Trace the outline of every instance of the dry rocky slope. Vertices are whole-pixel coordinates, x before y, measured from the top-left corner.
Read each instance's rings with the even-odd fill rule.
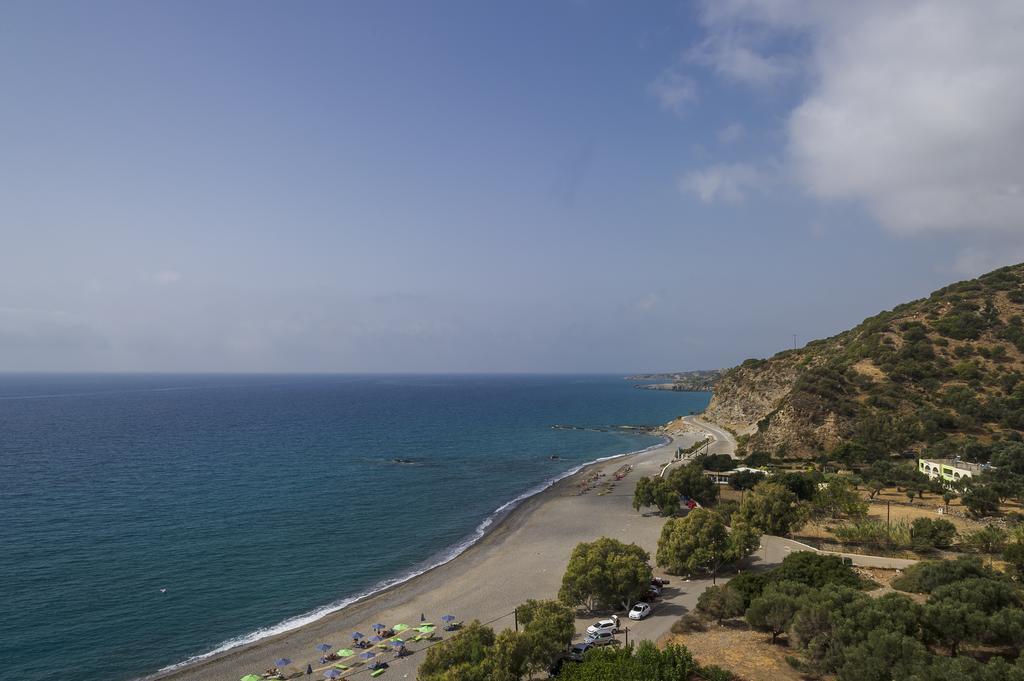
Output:
[[[1021,439],[1024,417],[1024,265],[1016,265],[942,288],[929,296],[871,317],[852,329],[796,350],[784,351],[767,360],[750,359],[728,371],[717,384],[704,417],[739,433],[741,453],[766,452],[775,455],[806,457],[829,454],[854,460],[929,448],[957,450],[976,442],[983,444],[1002,439]]]

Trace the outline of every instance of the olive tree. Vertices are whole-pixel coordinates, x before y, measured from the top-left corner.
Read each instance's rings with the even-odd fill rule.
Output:
[[[684,517],[671,519],[664,525],[658,544],[656,558],[657,564],[674,574],[710,573],[714,579],[720,567],[725,564],[738,561],[753,552],[757,546],[759,535],[746,523],[734,522],[731,532],[725,525],[724,521],[717,512],[705,509],[695,509]]]
[[[648,588],[652,575],[648,553],[635,544],[626,544],[611,538],[603,537],[591,542],[579,543],[572,552],[559,592],[559,601],[570,607],[584,606],[591,612],[599,605],[619,606],[628,609]]]
[[[743,521],[767,534],[784,536],[803,525],[807,516],[806,511],[798,500],[797,495],[781,484],[774,482],[763,482],[754,487],[744,498],[738,512],[734,515],[734,519]]]

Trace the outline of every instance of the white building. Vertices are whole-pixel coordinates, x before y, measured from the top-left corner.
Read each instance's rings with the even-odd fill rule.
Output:
[[[964,478],[970,478],[981,473],[986,470],[994,470],[987,464],[979,464],[961,461],[958,457],[951,459],[918,459],[918,470],[932,479],[940,477],[945,481],[950,482],[958,481]]]

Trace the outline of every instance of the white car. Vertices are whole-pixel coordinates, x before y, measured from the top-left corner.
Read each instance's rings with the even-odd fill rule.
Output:
[[[650,614],[652,610],[650,605],[646,603],[641,602],[636,604],[635,604],[628,614],[629,619],[636,620],[641,620],[645,618]]]
[[[602,631],[588,634],[584,640],[584,642],[592,646],[603,646],[618,643],[614,633],[610,631]]]
[[[600,620],[587,628],[587,634],[592,635],[605,632],[613,634],[618,630],[619,622],[617,617],[613,617],[613,618]]]

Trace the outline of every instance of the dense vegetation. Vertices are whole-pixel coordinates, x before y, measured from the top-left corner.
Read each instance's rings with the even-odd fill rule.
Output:
[[[424,681],[519,681],[547,669],[553,658],[566,648],[574,635],[574,616],[570,609],[556,602],[530,600],[516,608],[522,631],[504,630],[499,633],[477,621],[472,622],[456,635],[438,645],[429,648],[417,675]]]
[[[588,652],[581,664],[567,665],[558,677],[569,681],[684,681],[698,676],[709,681],[729,681],[734,678],[730,673],[716,667],[702,667],[695,662],[692,656],[684,646],[670,644],[660,651],[652,642],[644,641],[637,646],[602,648]]]
[[[896,592],[875,599],[861,591],[859,577],[836,556],[802,552],[789,555],[779,567],[766,573],[740,575],[723,587],[702,596],[697,609],[710,619],[744,616],[749,624],[766,632],[774,641],[785,635],[790,646],[799,654],[789,658],[793,666],[814,677],[832,673],[841,681],[885,681],[896,679],[971,681],[1024,681],[1024,660],[1012,663],[1024,639],[1024,603],[1019,585],[971,558],[954,561],[924,562],[908,570],[896,587],[929,594],[924,605]],[[968,649],[987,663],[962,654]]]

